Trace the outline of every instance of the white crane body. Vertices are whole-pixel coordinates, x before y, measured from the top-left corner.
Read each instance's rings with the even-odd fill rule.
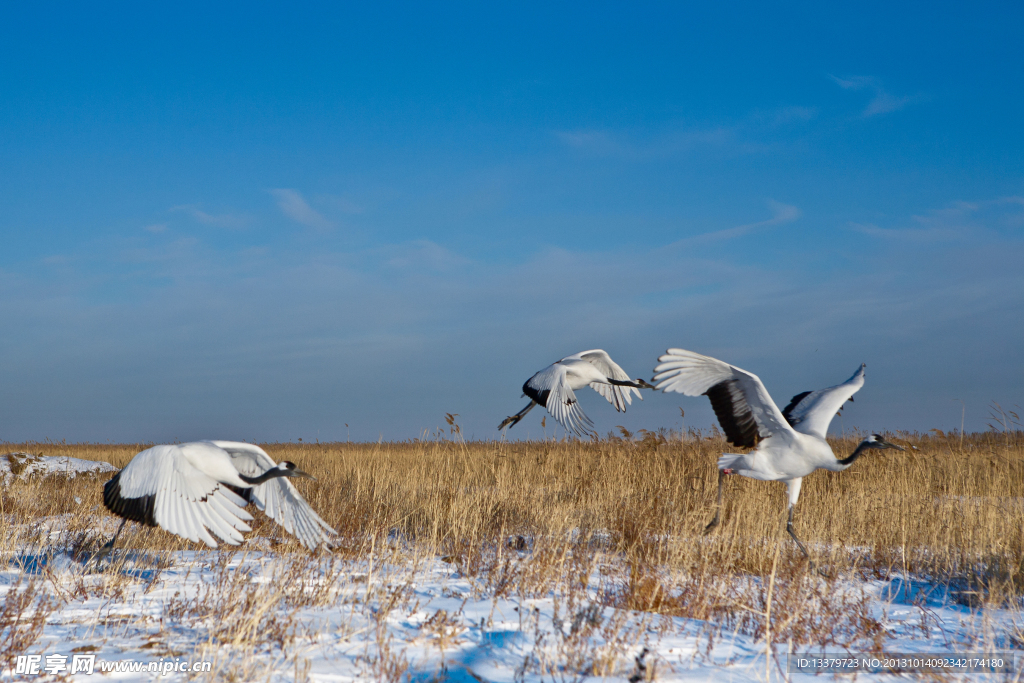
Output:
[[[705,531],[717,527],[721,503],[722,475],[737,474],[760,480],[786,482],[789,489],[788,531],[806,556],[806,550],[792,529],[792,511],[798,500],[803,478],[819,468],[837,472],[847,469],[866,449],[902,448],[886,441],[878,434],[866,438],[848,458],[838,460],[826,438],[828,427],[834,414],[864,385],[864,364],[844,383],[817,391],[798,394],[781,412],[756,375],[716,359],[686,350],[672,348],[660,357],[654,378],[657,389],[692,396],[707,395],[728,441],[734,445],[754,448],[747,454],[724,453],[718,460],[719,478],[719,510]]]
[[[520,413],[505,419],[499,426],[499,430],[514,425],[536,405],[543,405],[565,430],[580,436],[593,434],[594,424],[580,408],[574,391],[590,386],[612,404],[617,411],[624,412],[627,405],[631,405],[633,391],[642,400],[640,388],[651,388],[644,380],[632,380],[603,350],[596,349],[578,353],[559,360],[536,373],[523,384],[523,394],[532,400]]]
[[[244,509],[251,502],[307,547],[314,550],[320,543],[330,546],[336,533],[303,499],[288,477],[310,476],[289,462],[276,463],[258,446],[239,442],[205,441],[151,447],[138,454],[104,486],[104,503],[110,511],[128,520],[159,527],[195,542],[201,541],[212,547],[218,547],[216,537],[231,545],[239,545],[244,539],[242,533],[251,531],[252,515]]]

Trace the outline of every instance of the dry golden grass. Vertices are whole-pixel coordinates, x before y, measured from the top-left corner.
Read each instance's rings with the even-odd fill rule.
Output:
[[[310,504],[343,535],[343,549],[358,553],[370,543],[396,534],[425,550],[467,562],[477,561],[483,549],[526,544],[535,554],[586,542],[636,562],[699,574],[707,570],[768,574],[777,542],[783,542],[783,562],[800,562],[800,554],[784,535],[785,485],[736,477],[727,478],[724,524],[709,537],[700,533],[714,511],[717,455],[734,449],[718,437],[691,434],[682,440],[648,433],[642,438],[610,438],[596,442],[463,442],[459,440],[369,444],[264,444],[275,460],[293,460],[319,480],[298,483]],[[841,569],[856,567],[941,576],[966,575],[984,566],[994,575],[1020,584],[1024,533],[1024,435],[1016,431],[1008,434],[894,435],[909,450],[869,453],[844,473],[816,472],[805,479],[794,525],[819,562]],[[102,510],[100,481],[53,478],[14,482],[0,490],[0,514],[15,524],[63,513],[73,518]],[[120,468],[147,445],[31,444],[0,444],[0,449],[109,461]],[[145,542],[166,549],[190,546],[164,532],[153,532]],[[255,532],[286,541],[273,524],[261,519]],[[840,454],[852,451],[858,438],[833,439],[833,449]]]
[[[463,442],[455,431],[450,438],[424,442],[361,444],[264,444],[276,460],[293,460],[318,480],[297,482],[308,502],[342,534],[335,558],[343,562],[390,553],[392,558],[443,557],[490,596],[561,594],[575,634],[589,634],[587,584],[601,576],[601,603],[659,614],[698,618],[772,642],[814,643],[822,646],[881,638],[879,624],[870,617],[865,597],[834,590],[834,577],[854,572],[869,576],[913,575],[951,584],[967,605],[1007,605],[1024,593],[1024,433],[889,435],[908,450],[867,454],[844,473],[817,472],[806,478],[794,524],[816,560],[832,578],[815,577],[784,531],[785,485],[728,477],[722,526],[708,537],[700,533],[714,512],[717,455],[732,450],[719,436],[691,433],[681,439],[652,433],[592,442]],[[0,517],[8,526],[0,550],[44,549],[53,540],[37,522],[61,514],[63,538],[86,550],[107,539],[96,531],[96,518],[108,518],[107,535],[116,522],[101,506],[102,479],[50,477],[14,481],[0,489]],[[255,587],[228,583],[201,600],[167,606],[188,614],[225,614],[211,642],[240,642],[259,632],[285,634],[262,604],[286,605],[298,599]],[[147,445],[31,444],[0,444],[0,452],[23,451],[109,461],[120,468]],[[143,531],[137,527],[122,537],[128,546],[154,551],[202,548],[159,530]],[[305,562],[310,555],[260,515],[252,532]],[[399,679],[406,664],[384,641],[371,665],[381,678]],[[604,671],[623,654],[585,653],[593,672]],[[852,452],[859,438],[834,439],[836,453]],[[302,594],[299,603],[310,605],[335,598]],[[449,615],[437,615],[435,626],[443,639]],[[9,636],[30,638],[35,627],[29,624]],[[387,598],[385,613],[401,601],[400,591]],[[582,656],[577,645],[568,646],[566,658]],[[288,571],[303,572],[301,561]]]

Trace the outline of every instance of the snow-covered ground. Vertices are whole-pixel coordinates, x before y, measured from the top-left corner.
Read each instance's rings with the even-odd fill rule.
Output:
[[[118,471],[115,467],[108,462],[87,460],[65,456],[49,456],[24,452],[13,452],[0,455],[0,481],[7,482],[13,477],[24,478],[31,476],[44,476],[48,474],[59,474],[73,478],[78,474],[98,474]]]
[[[623,579],[617,570],[598,571],[580,591],[520,597],[492,577],[487,582],[464,576],[442,558],[421,556],[397,543],[353,558],[274,552],[267,541],[257,539],[248,550],[178,552],[153,555],[123,551],[107,563],[72,558],[69,553],[36,551],[9,555],[0,574],[0,640],[12,668],[27,672],[34,662],[13,656],[39,655],[40,672],[50,662],[57,672],[74,681],[96,680],[97,673],[70,673],[73,661],[84,667],[90,657],[94,672],[110,662],[149,662],[175,679],[190,675],[171,670],[186,663],[210,661],[211,672],[198,678],[285,681],[426,680],[497,681],[580,680],[594,676],[615,680],[711,680],[716,681],[813,680],[810,674],[786,674],[788,645],[776,645],[774,656],[766,661],[764,641],[708,622],[619,609],[607,605]],[[943,587],[917,582],[846,579],[830,585],[832,590],[868,597],[868,612],[885,630],[877,640],[888,653],[1011,653],[1017,658],[1013,675],[965,675],[964,680],[1021,680],[1019,611],[1013,609],[973,610],[951,599]],[[33,611],[39,614],[37,639],[21,652],[12,646],[14,636],[31,631]],[[156,672],[107,672],[105,680],[169,680]],[[11,604],[23,607],[21,626],[10,625]],[[65,547],[58,524],[53,525],[51,547]],[[529,551],[513,553],[512,563],[529,564]],[[860,674],[859,680],[891,680],[891,674]],[[9,667],[3,677],[32,679],[43,674],[17,674]]]

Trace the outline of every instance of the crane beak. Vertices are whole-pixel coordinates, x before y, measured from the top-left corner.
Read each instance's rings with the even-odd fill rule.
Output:
[[[877,443],[879,443],[883,449],[895,449],[901,451],[905,451],[905,448],[890,442],[881,440]]]
[[[297,467],[292,471],[290,476],[295,477],[306,478],[316,480],[316,477]]]

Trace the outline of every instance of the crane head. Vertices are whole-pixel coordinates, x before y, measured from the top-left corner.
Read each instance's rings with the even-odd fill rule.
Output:
[[[862,442],[867,447],[881,450],[888,449],[894,449],[902,451],[906,450],[902,447],[884,439],[881,435],[876,433],[871,435]]]
[[[299,468],[293,462],[287,461],[283,461],[276,466],[281,470],[285,472],[284,476],[293,477],[297,477],[313,479],[317,479],[312,475]]]

